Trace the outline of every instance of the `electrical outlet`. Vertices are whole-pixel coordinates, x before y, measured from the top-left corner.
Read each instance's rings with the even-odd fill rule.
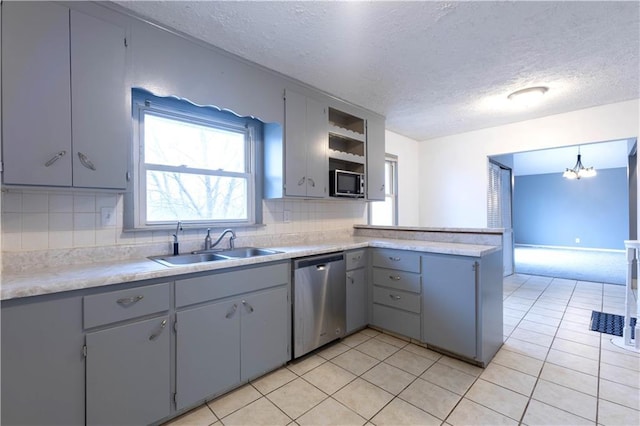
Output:
[[[116,225],[116,221],[115,208],[111,207],[102,207],[101,210],[101,222],[102,226],[114,226]]]
[[[292,219],[292,215],[290,210],[284,210],[283,213],[283,222],[287,223],[291,222]]]
[[[580,244],[580,238],[578,237],[575,238],[575,243],[578,244]]]

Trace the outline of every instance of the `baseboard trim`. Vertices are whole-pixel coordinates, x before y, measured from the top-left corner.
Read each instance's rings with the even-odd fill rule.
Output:
[[[580,247],[564,246],[537,245],[529,244],[514,244],[514,248],[521,247],[541,248],[552,249],[572,250],[585,251],[612,252],[610,253],[625,253],[624,249],[617,250],[615,249],[593,248]]]

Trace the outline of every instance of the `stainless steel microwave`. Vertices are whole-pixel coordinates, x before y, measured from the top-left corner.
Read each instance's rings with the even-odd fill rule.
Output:
[[[364,174],[342,170],[330,170],[330,196],[339,197],[343,197],[364,198],[365,184]]]

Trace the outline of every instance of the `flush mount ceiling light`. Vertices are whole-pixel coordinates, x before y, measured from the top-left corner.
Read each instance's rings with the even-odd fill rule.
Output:
[[[545,93],[549,90],[548,87],[540,86],[535,87],[531,87],[519,90],[512,93],[508,95],[508,99],[515,103],[526,106],[530,105],[539,101]]]
[[[567,168],[563,174],[563,177],[571,180],[576,179],[580,179],[584,177],[591,177],[596,176],[597,173],[594,167],[585,168],[582,163],[581,160],[580,148],[579,148],[577,157],[577,161],[575,165],[572,169]]]

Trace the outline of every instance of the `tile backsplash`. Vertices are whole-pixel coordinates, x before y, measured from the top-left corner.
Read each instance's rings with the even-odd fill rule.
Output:
[[[57,190],[3,189],[1,206],[2,210],[2,249],[3,253],[62,249],[125,246],[154,243],[170,243],[172,231],[145,231],[123,232],[123,199],[122,194]],[[367,224],[367,204],[362,201],[336,201],[292,200],[263,200],[263,226],[234,228],[239,238],[263,237],[290,234],[303,234],[353,228],[353,224]],[[205,229],[185,229],[180,241],[194,243],[204,238]],[[115,225],[103,222],[102,211],[115,211]],[[291,221],[285,222],[285,210]]]

